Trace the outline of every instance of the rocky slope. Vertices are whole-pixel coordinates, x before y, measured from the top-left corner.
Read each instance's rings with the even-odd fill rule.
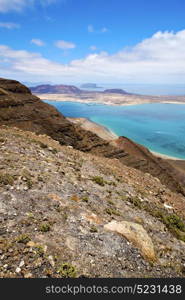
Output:
[[[41,134],[47,134],[64,145],[70,145],[79,150],[110,158],[118,158],[122,163],[150,174],[160,179],[162,183],[169,187],[173,191],[179,192],[185,195],[184,187],[185,177],[184,164],[180,170],[178,161],[178,167],[169,163],[165,160],[156,158],[145,148],[125,138],[121,138],[116,142],[111,143],[102,139],[92,132],[84,130],[77,125],[73,124],[69,121],[52,106],[43,102],[37,97],[31,94],[30,90],[26,87],[18,82],[13,80],[0,79],[0,125],[16,126],[17,127],[24,130],[29,130]]]
[[[75,150],[68,146],[62,146],[57,142],[44,135],[37,135],[33,133],[10,127],[2,126],[0,133],[0,245],[0,277],[84,277],[183,277],[185,273],[185,239],[184,210],[185,198],[178,194],[173,193],[152,176],[125,166],[118,159],[111,159],[95,156]]]

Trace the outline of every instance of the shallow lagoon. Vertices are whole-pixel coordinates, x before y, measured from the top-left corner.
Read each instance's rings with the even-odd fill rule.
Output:
[[[82,117],[90,119],[90,120],[106,127],[120,136],[125,136],[145,146],[151,150],[163,154],[183,159],[185,159],[185,105],[167,104],[158,103],[156,104],[148,104],[125,106],[115,106],[109,105],[91,104],[72,102],[44,101],[52,105],[53,105],[67,117]]]

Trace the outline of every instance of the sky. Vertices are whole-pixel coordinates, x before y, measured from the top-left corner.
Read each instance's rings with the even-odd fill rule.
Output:
[[[96,83],[169,84],[185,84],[185,0],[76,0],[0,0],[0,77],[10,78],[26,82],[44,82],[72,84],[90,82]]]

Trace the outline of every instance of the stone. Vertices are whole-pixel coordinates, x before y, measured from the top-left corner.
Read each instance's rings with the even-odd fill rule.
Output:
[[[35,242],[31,241],[29,241],[26,245],[29,247],[35,247],[36,246]]]
[[[19,265],[20,268],[24,266],[25,262],[24,264],[24,260],[22,260]]]
[[[17,272],[15,273],[20,273],[21,272],[21,268],[19,267],[17,267],[15,271]]]
[[[54,267],[55,265],[55,263],[52,255],[49,255],[48,258],[48,260],[51,266]]]
[[[104,229],[113,232],[115,232],[125,237],[128,241],[133,243],[141,252],[142,256],[150,261],[155,261],[156,259],[153,243],[151,239],[142,225],[136,223],[124,221],[120,222],[115,221],[111,221],[111,222],[105,225],[104,224]]]
[[[32,278],[33,277],[32,273],[25,273],[24,276],[24,278]]]

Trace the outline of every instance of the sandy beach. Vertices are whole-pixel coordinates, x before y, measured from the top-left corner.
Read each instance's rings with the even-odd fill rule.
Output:
[[[89,120],[85,118],[66,118],[70,121],[81,126],[83,129],[88,130],[96,134],[103,139],[109,141],[111,141],[118,138],[118,137],[115,133],[111,131],[107,128],[103,126]]]

